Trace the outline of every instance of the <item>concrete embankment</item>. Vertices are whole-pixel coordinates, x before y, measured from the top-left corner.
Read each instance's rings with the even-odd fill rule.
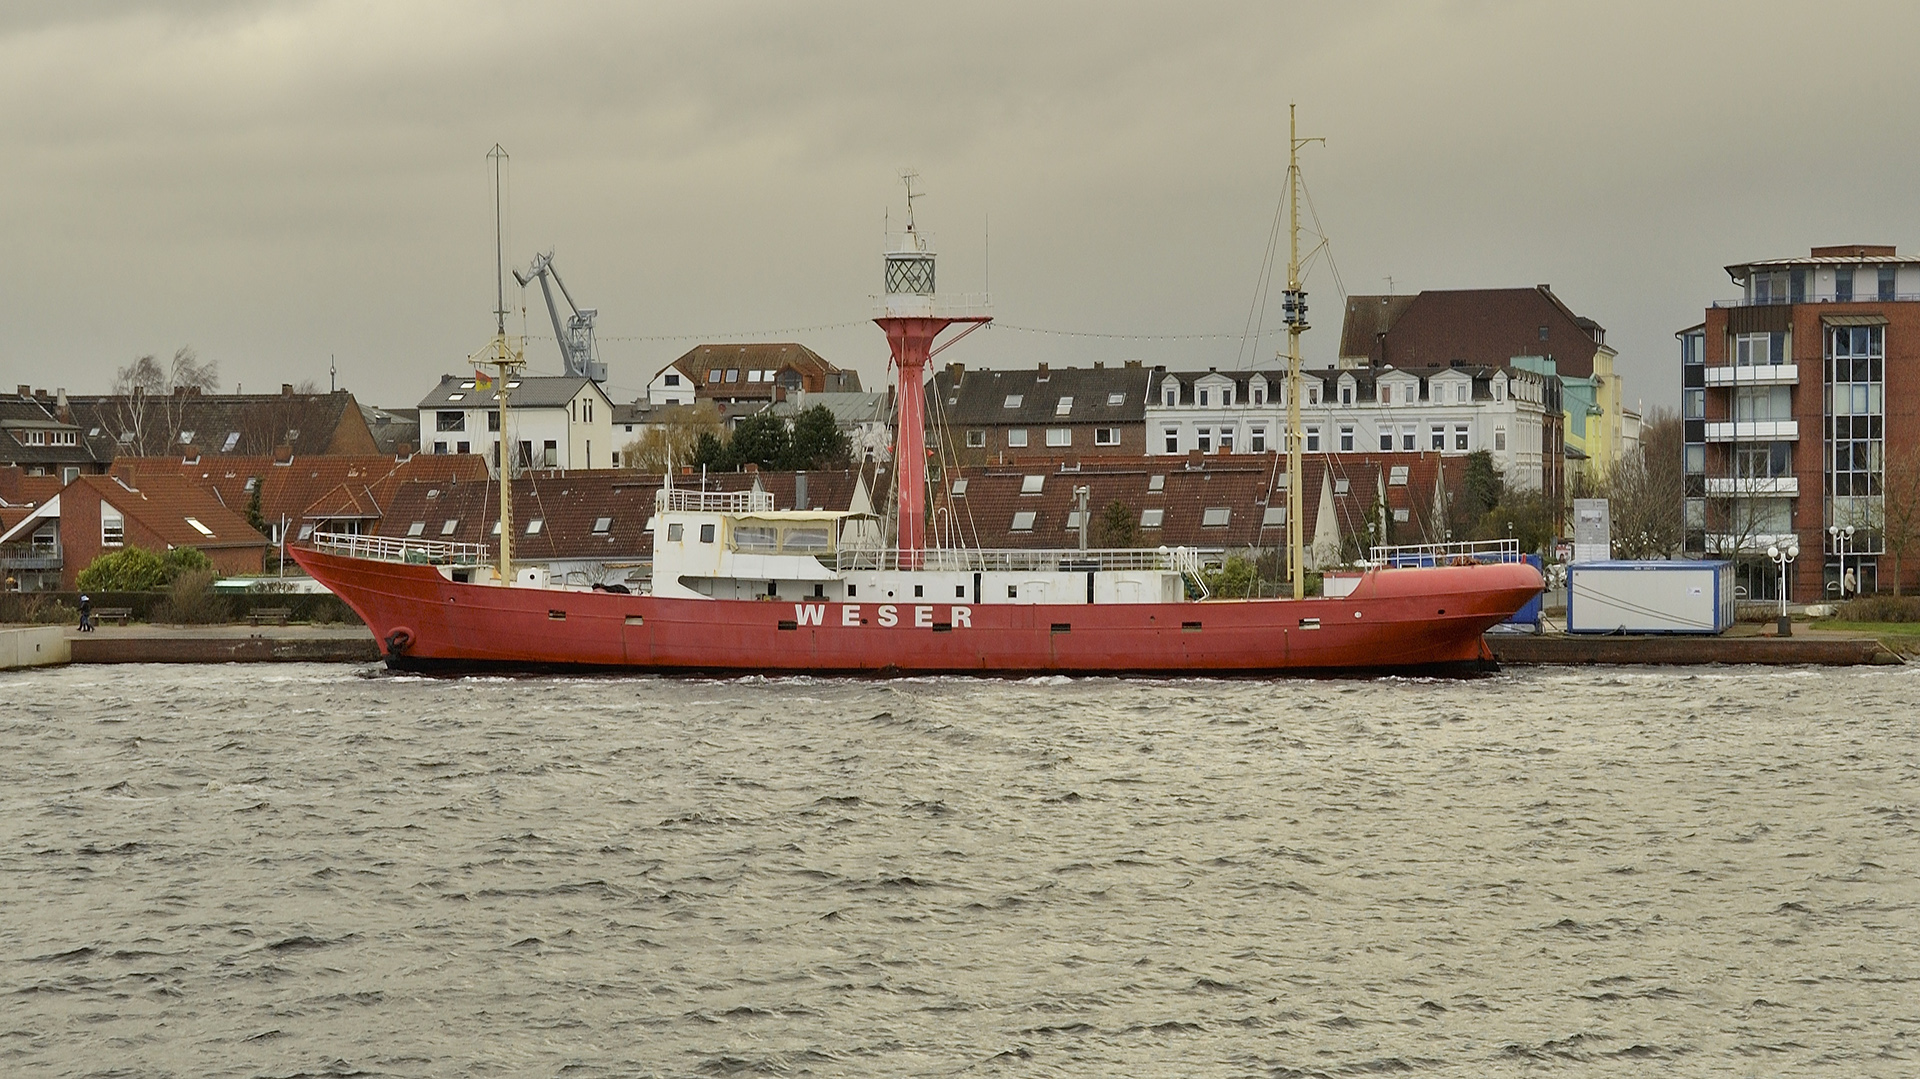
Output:
[[[102,627],[90,634],[70,634],[71,662],[80,663],[372,662],[380,658],[377,643],[365,626],[289,626],[285,627],[136,625],[124,627]]]
[[[1730,664],[1842,666],[1903,663],[1901,656],[1876,639],[1811,633],[1787,638],[1733,635],[1713,637],[1671,636],[1506,635],[1490,634],[1486,639],[1501,665],[1679,665]]]
[[[56,625],[0,627],[0,670],[63,664],[70,661],[67,627]]]

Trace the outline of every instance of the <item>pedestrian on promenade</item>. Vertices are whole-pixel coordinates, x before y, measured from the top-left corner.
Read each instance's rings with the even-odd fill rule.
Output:
[[[80,618],[79,625],[79,632],[93,632],[93,627],[91,618],[92,610],[92,604],[89,596],[84,594],[80,596],[79,605]]]

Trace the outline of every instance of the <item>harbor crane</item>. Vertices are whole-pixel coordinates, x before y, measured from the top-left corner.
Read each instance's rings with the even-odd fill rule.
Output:
[[[553,251],[535,256],[526,274],[516,269],[512,272],[522,288],[538,278],[551,318],[555,334],[562,356],[565,374],[571,377],[587,377],[598,383],[607,380],[606,364],[598,359],[594,331],[597,309],[592,308],[582,309],[575,304],[553,264]],[[572,312],[563,326],[548,278],[557,286]]]

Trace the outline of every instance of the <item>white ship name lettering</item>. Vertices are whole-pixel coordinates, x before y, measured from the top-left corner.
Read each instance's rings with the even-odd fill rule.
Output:
[[[957,628],[970,628],[970,608],[963,606],[953,606],[950,610],[950,624]]]
[[[948,608],[949,614],[946,623],[936,622],[937,607],[933,605],[914,605],[912,609],[912,627],[917,628],[971,628],[971,607],[956,605]],[[794,607],[794,625],[824,627],[828,622],[828,605],[797,603]],[[839,604],[840,612],[839,624],[843,627],[856,628],[867,624],[861,604]],[[875,617],[880,627],[895,628],[901,626],[900,611],[896,604],[878,605]]]
[[[862,624],[860,613],[861,609],[859,604],[851,604],[842,606],[842,625],[848,627],[858,626]]]
[[[796,623],[802,626],[823,624],[825,605],[795,604]]]
[[[914,624],[916,628],[931,628],[933,624],[933,607],[920,605],[914,607]]]
[[[878,621],[881,626],[889,628],[897,625],[897,606],[889,604],[879,606],[878,612]]]

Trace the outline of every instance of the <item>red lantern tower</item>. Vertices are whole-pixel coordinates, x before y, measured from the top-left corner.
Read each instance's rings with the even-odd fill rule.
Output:
[[[874,320],[886,333],[898,379],[895,457],[898,557],[901,568],[919,568],[925,547],[927,462],[925,380],[930,357],[992,318],[989,314],[968,312],[966,304],[948,305],[936,300],[935,255],[929,242],[915,230],[912,206],[914,173],[904,175],[908,188],[908,215],[906,231],[885,253],[885,289],[881,314]],[[967,324],[967,329],[939,346],[933,344],[940,334],[953,324]]]

